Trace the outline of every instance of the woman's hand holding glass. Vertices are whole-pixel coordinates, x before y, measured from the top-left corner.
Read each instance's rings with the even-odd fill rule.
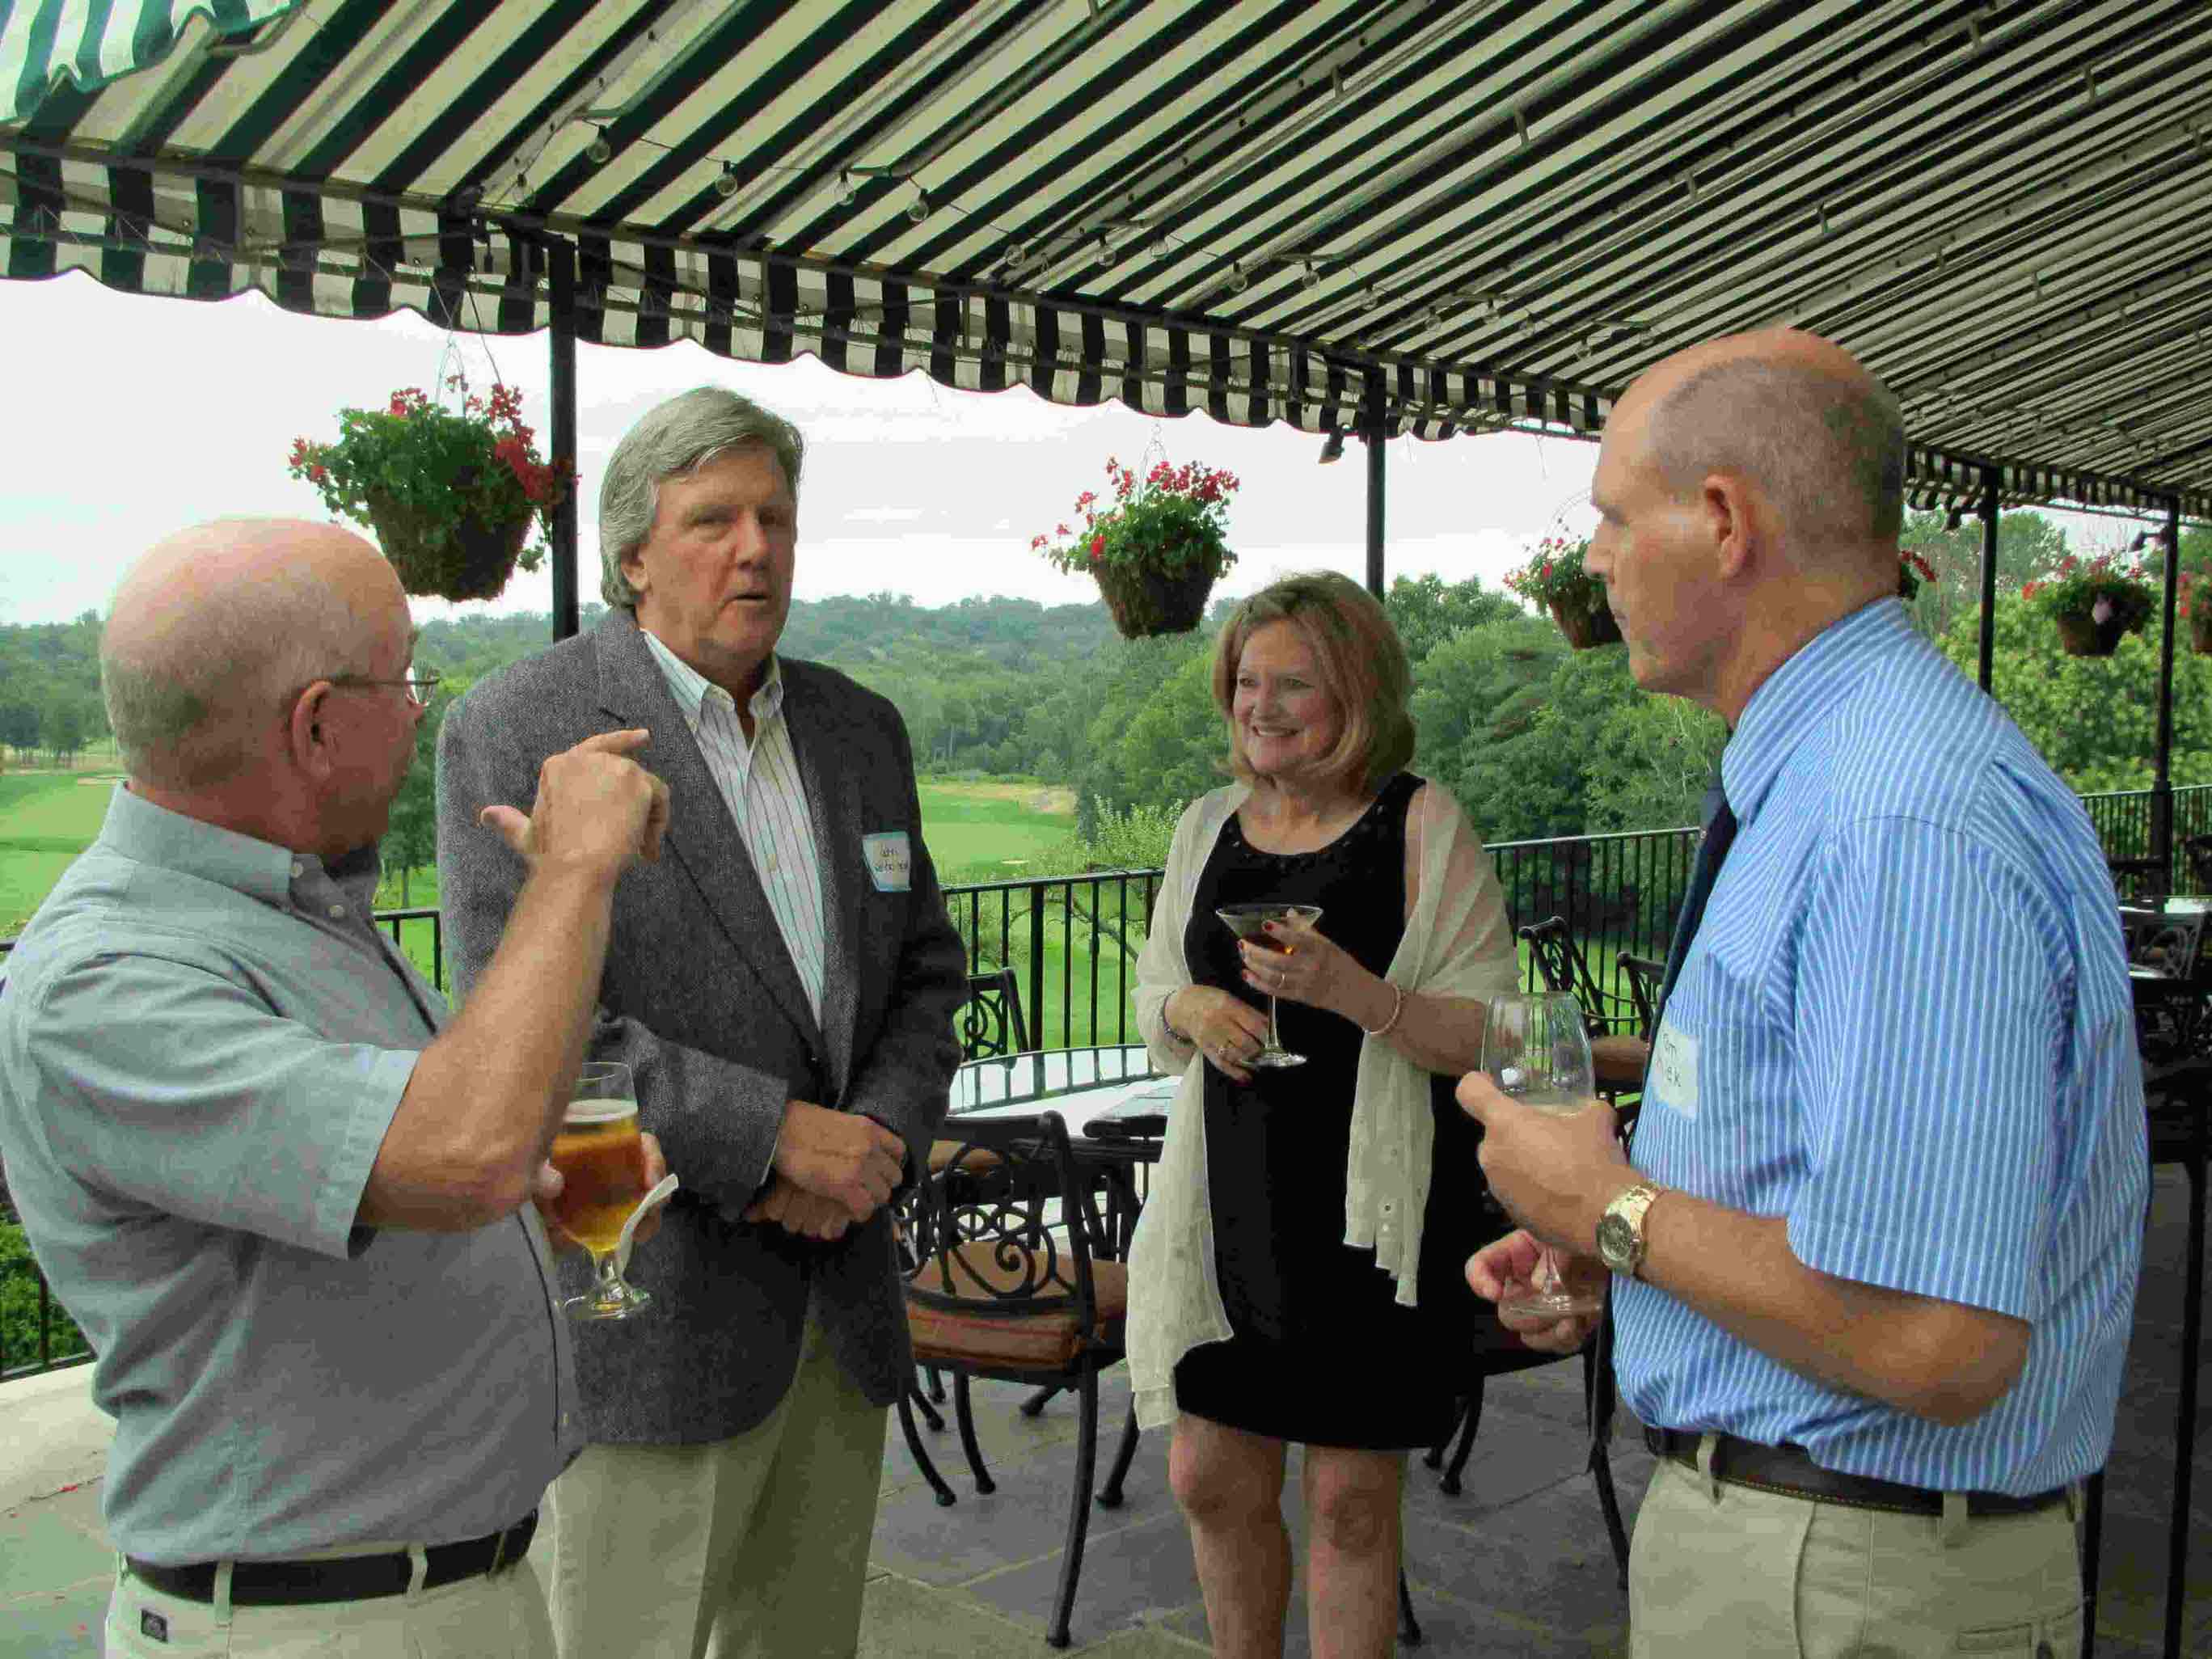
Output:
[[[1269,939],[1280,942],[1272,947],[1246,939],[1238,940],[1245,983],[1263,994],[1331,1012],[1346,1013],[1352,987],[1369,976],[1352,956],[1322,934],[1316,919],[1267,921],[1262,930]]]
[[[1164,1010],[1168,1024],[1200,1053],[1211,1065],[1237,1083],[1249,1083],[1251,1074],[1244,1063],[1264,1048],[1267,1036],[1267,1015],[1235,996],[1213,986],[1186,986],[1170,996]]]

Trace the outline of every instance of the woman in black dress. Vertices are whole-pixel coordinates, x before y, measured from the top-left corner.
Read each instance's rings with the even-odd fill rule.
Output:
[[[1239,782],[1194,802],[1180,825],[1140,969],[1139,1016],[1158,1064],[1185,1077],[1132,1258],[1129,1348],[1140,1422],[1173,1422],[1170,1479],[1189,1523],[1217,1654],[1279,1654],[1290,1583],[1290,1548],[1280,1504],[1286,1443],[1304,1444],[1310,1615],[1316,1655],[1386,1655],[1393,1644],[1404,1450],[1444,1437],[1476,1345],[1506,1340],[1462,1278],[1466,1256],[1498,1233],[1474,1151],[1480,1133],[1450,1099],[1453,1082],[1480,1063],[1483,1000],[1514,987],[1513,943],[1490,861],[1446,793],[1401,769],[1413,752],[1407,660],[1379,605],[1345,577],[1289,577],[1247,601],[1223,628],[1213,678]],[[1314,924],[1269,923],[1274,950],[1238,940],[1215,914],[1221,906],[1261,901],[1320,905]],[[1261,1068],[1269,992],[1278,997],[1280,1041],[1304,1065]]]

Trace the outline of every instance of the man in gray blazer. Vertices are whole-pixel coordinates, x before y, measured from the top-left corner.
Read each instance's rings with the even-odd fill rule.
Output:
[[[731,392],[700,387],[650,410],[616,448],[599,497],[606,617],[591,631],[486,678],[448,714],[439,742],[440,865],[445,913],[463,995],[488,959],[525,872],[493,838],[468,833],[483,804],[531,799],[540,763],[591,733],[646,726],[653,738],[633,758],[669,784],[673,805],[661,862],[629,874],[618,890],[591,1054],[634,1067],[643,1120],[685,1183],[644,1273],[655,1305],[636,1318],[579,1328],[576,1359],[592,1444],[553,1489],[554,1618],[564,1659],[651,1655],[852,1655],[890,1406],[912,1365],[885,1200],[926,1163],[957,1059],[951,1018],[965,992],[963,958],[923,845],[908,739],[891,704],[830,669],[775,654],[790,603],[802,441],[790,424]]]

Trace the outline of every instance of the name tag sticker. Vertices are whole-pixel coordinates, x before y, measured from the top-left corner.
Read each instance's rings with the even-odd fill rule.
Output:
[[[1699,1105],[1698,1077],[1698,1039],[1663,1020],[1651,1061],[1651,1076],[1656,1095],[1667,1105],[1692,1121],[1697,1119]]]
[[[866,834],[862,838],[864,858],[876,890],[885,892],[910,891],[912,857],[908,836],[904,830]]]

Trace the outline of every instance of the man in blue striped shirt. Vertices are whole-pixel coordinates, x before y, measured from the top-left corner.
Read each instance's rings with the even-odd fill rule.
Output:
[[[1913,631],[1897,598],[1904,439],[1895,402],[1846,353],[1813,336],[1780,330],[1717,341],[1662,362],[1628,391],[1608,422],[1592,495],[1601,518],[1588,563],[1606,581],[1639,685],[1696,701],[1730,723],[1708,870],[1727,848],[1666,1000],[1631,1167],[1601,1112],[1547,1118],[1470,1077],[1461,1099],[1487,1127],[1482,1160],[1493,1189],[1528,1228],[1474,1258],[1469,1279],[1492,1297],[1531,1272],[1539,1238],[1613,1269],[1620,1388],[1662,1455],[1638,1523],[1630,1597],[1635,1654],[1768,1653],[2075,1652],[2081,1632],[2073,1491],[2107,1455],[2132,1311],[2148,1178],[2142,1085],[2113,890],[2085,811],[2000,709]],[[1531,1333],[1540,1346],[1579,1345],[1589,1321]]]

